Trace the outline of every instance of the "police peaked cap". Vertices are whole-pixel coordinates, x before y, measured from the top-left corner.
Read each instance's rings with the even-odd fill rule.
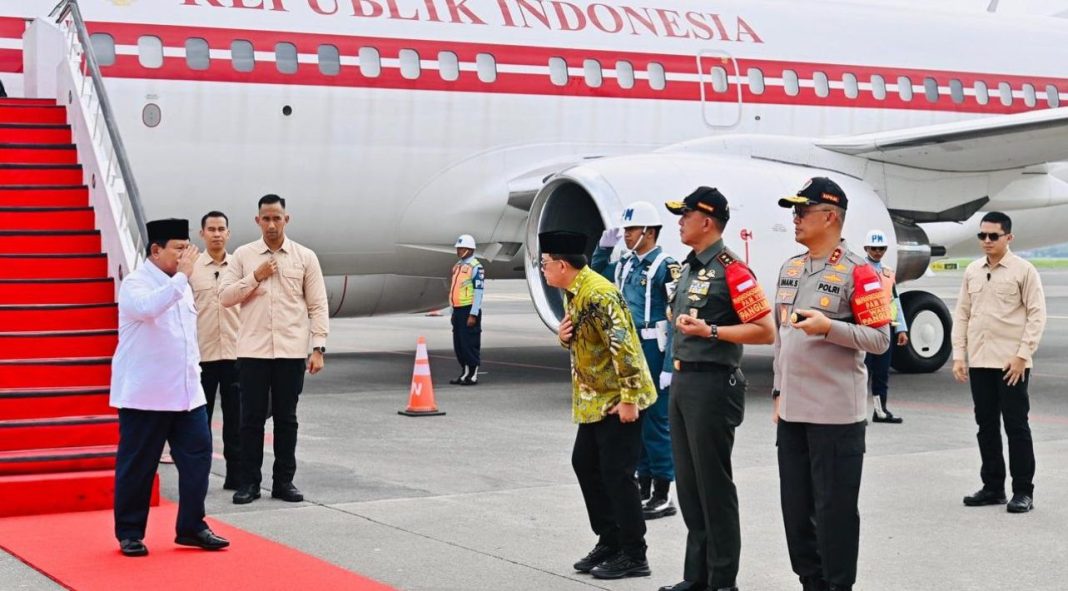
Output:
[[[813,177],[807,181],[803,187],[793,196],[785,197],[779,200],[779,207],[789,208],[799,205],[813,205],[823,203],[847,209],[848,200],[844,192],[838,184],[826,177]]]

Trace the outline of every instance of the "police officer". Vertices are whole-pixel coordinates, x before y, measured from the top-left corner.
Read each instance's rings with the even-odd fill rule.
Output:
[[[452,326],[454,351],[462,370],[460,376],[450,381],[450,384],[470,386],[477,385],[480,360],[481,328],[481,309],[485,278],[483,265],[474,257],[476,242],[471,235],[466,234],[459,236],[455,244],[456,253],[459,260],[453,267],[450,284],[450,303],[452,307]]]
[[[692,248],[684,263],[671,306],[676,328],[672,350],[674,373],[669,408],[671,436],[677,480],[677,495],[688,532],[683,581],[673,586],[662,587],[660,591],[734,590],[739,566],[740,538],[737,492],[733,481],[731,458],[735,429],[743,421],[746,381],[739,368],[744,344],[770,344],[775,336],[769,304],[750,269],[724,245],[722,235],[730,216],[728,201],[716,188],[700,187],[682,201],[667,202],[668,211],[681,216],[679,223],[681,241]]]
[[[888,241],[886,236],[881,230],[873,229],[867,233],[864,246],[867,261],[877,272],[891,306],[891,330],[897,345],[901,347],[908,345],[908,328],[896,286],[896,275],[894,269],[881,262],[887,251]],[[865,358],[865,364],[869,373],[874,407],[872,421],[878,423],[901,424],[903,419],[891,413],[887,405],[889,378],[893,346],[880,355],[868,353]]]
[[[669,493],[674,477],[668,414],[668,390],[672,375],[671,358],[664,352],[670,345],[670,324],[667,318],[667,299],[681,273],[681,266],[657,244],[662,224],[655,207],[648,202],[640,201],[626,206],[621,217],[626,253],[619,261],[609,262],[611,254],[621,233],[618,228],[606,229],[592,259],[592,268],[613,282],[622,293],[638,331],[644,355],[651,372],[657,372],[659,385],[657,402],[645,412],[642,428],[642,454],[637,469],[645,519],[653,519],[676,514],[676,510]]]
[[[860,519],[857,504],[865,444],[867,377],[863,361],[865,353],[883,354],[889,346],[889,308],[879,277],[863,258],[851,252],[841,237],[848,201],[842,189],[828,177],[817,177],[808,181],[796,194],[779,200],[780,207],[793,208],[795,239],[809,250],[787,260],[781,269],[775,301],[777,332],[774,366],[774,417],[776,421],[781,504],[792,570],[800,577],[804,591],[849,591],[855,583]]]

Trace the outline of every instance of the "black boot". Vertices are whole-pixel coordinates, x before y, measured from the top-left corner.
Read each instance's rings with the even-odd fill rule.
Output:
[[[653,490],[650,498],[643,507],[643,517],[647,520],[674,515],[677,511],[670,497],[670,492],[671,480],[655,479],[653,483]]]
[[[643,505],[648,501],[651,495],[652,477],[650,476],[638,476],[640,494],[640,498]]]
[[[881,423],[901,424],[903,419],[892,414],[886,407],[886,395],[877,395],[873,397],[874,409],[872,422]]]
[[[468,377],[469,370],[467,366],[462,366],[462,373],[456,378],[449,381],[450,384],[455,385],[463,385],[465,381]]]

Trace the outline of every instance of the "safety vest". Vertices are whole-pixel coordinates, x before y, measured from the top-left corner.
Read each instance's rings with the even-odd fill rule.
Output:
[[[450,293],[450,302],[453,307],[471,306],[474,302],[474,277],[481,264],[477,259],[473,259],[471,263],[459,262],[453,268]]]
[[[896,275],[895,270],[883,265],[880,274],[880,280],[890,306],[890,316],[895,326],[899,324],[897,321],[898,316],[897,301],[894,295],[894,291],[896,282]]]

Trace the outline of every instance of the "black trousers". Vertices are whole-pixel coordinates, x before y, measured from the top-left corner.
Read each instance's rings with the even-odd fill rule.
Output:
[[[866,421],[852,424],[832,425],[789,422],[779,419],[777,431],[778,458],[781,503],[789,553],[794,572],[803,577],[820,577],[833,585],[851,586],[856,580],[860,520],[858,502],[865,445]]]
[[[212,454],[212,440],[204,406],[185,412],[151,411],[131,409],[119,409],[119,441],[116,460],[114,514],[116,539],[121,540],[130,538],[143,539],[146,531],[153,482],[165,441],[170,444],[170,451],[179,475],[179,503],[175,533],[182,535],[196,534],[209,526],[204,522],[205,505]]]
[[[467,372],[475,371],[467,368],[477,368],[480,364],[481,330],[481,312],[477,317],[475,327],[467,327],[467,321],[470,315],[471,306],[453,308],[451,320],[453,335],[453,344],[456,357],[466,376]]]
[[[599,537],[599,543],[619,547],[630,556],[644,560],[646,549],[644,537],[646,530],[637,481],[634,475],[641,449],[642,420],[624,424],[613,414],[598,422],[579,425],[572,456],[572,464],[581,489],[592,529]]]
[[[226,465],[226,479],[238,479],[240,472],[240,387],[235,360],[218,360],[201,363],[201,381],[207,401],[207,419],[210,427],[213,415],[217,390],[219,394],[223,420],[223,453]]]
[[[676,476],[676,493],[688,532],[684,570],[684,579],[689,582],[706,585],[714,589],[734,586],[739,568],[740,550],[740,531],[737,493],[733,478],[731,458],[736,428],[743,420],[746,382],[741,370],[724,369],[710,372],[675,372],[672,383],[669,410],[671,437]]]
[[[298,399],[303,388],[306,359],[279,359],[239,358],[238,364],[241,392],[240,448],[242,485],[260,485],[262,477],[264,430],[269,408],[272,412],[274,427],[274,447],[273,484],[277,485],[292,482],[296,469],[295,453],[298,425],[296,410]]]
[[[1023,379],[1014,386],[1008,386],[1003,378],[1004,370],[989,368],[972,368],[968,371],[978,431],[977,435],[982,463],[980,474],[985,489],[1000,492],[1005,490],[1006,473],[1001,434],[1001,418],[1004,417],[1004,428],[1008,439],[1009,457],[1013,493],[1033,496],[1033,479],[1035,471],[1035,459],[1031,432],[1028,420],[1029,404],[1028,387],[1030,370],[1026,370]]]

